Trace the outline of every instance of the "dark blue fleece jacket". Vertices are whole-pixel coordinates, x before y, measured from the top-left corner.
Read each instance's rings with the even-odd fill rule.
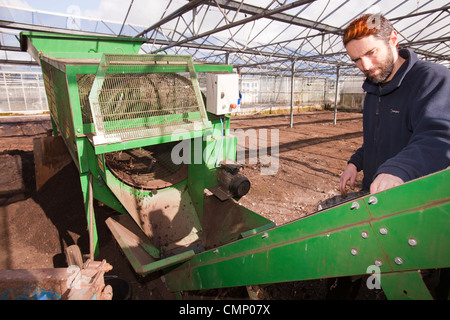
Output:
[[[388,173],[399,177],[405,182],[447,168],[450,164],[450,70],[441,65],[419,60],[414,52],[407,49],[403,49],[398,52],[406,60],[396,73],[391,81],[382,87],[367,80],[363,83],[363,88],[366,92],[363,113],[363,144],[348,161],[364,172],[363,189],[368,190],[372,182],[379,173]]]

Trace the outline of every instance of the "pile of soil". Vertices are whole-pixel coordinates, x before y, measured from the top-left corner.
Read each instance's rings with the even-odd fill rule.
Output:
[[[293,128],[290,127],[289,115],[267,115],[233,118],[231,128],[246,130],[257,129],[267,129],[268,141],[271,130],[278,130],[279,142],[279,160],[277,174],[261,174],[263,166],[260,162],[250,164],[247,158],[243,173],[252,182],[252,187],[247,195],[240,200],[241,204],[273,221],[278,225],[294,220],[317,211],[319,202],[339,194],[339,180],[349,158],[362,143],[362,113],[339,113],[337,119],[337,123],[333,124],[333,112],[315,111],[317,112],[302,112],[294,116]],[[361,174],[355,183],[355,191],[361,188]]]
[[[105,162],[110,171],[120,180],[125,183],[138,189],[153,190],[169,187],[187,178],[188,169],[186,163],[174,164],[171,159],[171,151],[175,143],[168,143],[160,145],[156,145],[107,153],[105,156]]]

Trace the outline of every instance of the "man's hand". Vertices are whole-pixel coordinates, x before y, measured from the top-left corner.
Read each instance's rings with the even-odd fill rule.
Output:
[[[354,185],[357,175],[357,170],[356,166],[352,163],[349,163],[342,174],[340,180],[340,191],[344,199],[347,195],[346,186],[348,181],[349,183],[350,181],[350,187],[353,191],[354,187]]]
[[[371,194],[383,191],[400,185],[404,183],[404,181],[400,178],[396,176],[389,174],[385,174],[383,173],[378,175],[372,183],[370,187],[370,192]]]

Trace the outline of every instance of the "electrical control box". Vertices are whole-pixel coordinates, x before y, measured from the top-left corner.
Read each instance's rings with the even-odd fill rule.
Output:
[[[239,100],[239,78],[238,74],[230,73],[207,73],[207,103],[206,108],[208,112],[217,115],[229,114],[238,111],[240,107]]]

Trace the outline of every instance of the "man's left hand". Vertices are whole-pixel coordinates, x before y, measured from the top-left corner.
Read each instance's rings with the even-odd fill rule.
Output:
[[[371,194],[380,192],[400,185],[404,183],[404,181],[400,178],[396,176],[389,174],[388,174],[383,173],[378,175],[372,183],[370,187],[370,192]]]

